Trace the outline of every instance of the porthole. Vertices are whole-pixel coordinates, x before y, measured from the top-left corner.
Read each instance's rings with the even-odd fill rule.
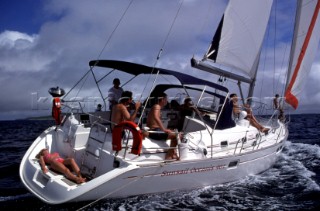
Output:
[[[236,161],[232,161],[228,164],[228,168],[236,168],[238,166],[239,162],[239,160],[234,160]]]
[[[221,143],[221,148],[227,147],[228,145],[228,141],[221,141],[220,145]]]

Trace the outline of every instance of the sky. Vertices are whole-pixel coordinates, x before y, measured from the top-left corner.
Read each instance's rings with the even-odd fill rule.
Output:
[[[49,88],[59,86],[67,91],[89,70],[88,61],[96,59],[113,59],[134,62],[151,66],[155,64],[159,67],[179,71],[213,81],[217,78],[190,67],[190,57],[201,58],[209,47],[210,42],[226,6],[227,0],[184,0],[180,10],[180,0],[136,0],[132,1],[126,0],[67,0],[1,0],[0,5],[1,10],[0,17],[0,83],[3,91],[0,100],[0,120],[21,119],[34,116],[50,115],[50,109],[51,99],[48,93]],[[268,31],[268,37],[265,42],[260,65],[263,70],[263,74],[258,76],[255,97],[272,96],[276,93],[281,91],[283,86],[281,81],[272,79],[274,74],[281,79],[285,69],[292,29],[292,18],[294,10],[294,1],[286,0],[278,3],[277,8],[280,12],[277,16],[276,33],[272,30]],[[318,52],[305,87],[297,113],[320,113],[320,56]],[[161,47],[163,51],[160,59],[156,62],[156,58]],[[111,87],[112,79],[105,83]],[[277,41],[270,41],[274,35]],[[170,31],[173,20],[174,24]],[[175,19],[178,10],[178,15]]]

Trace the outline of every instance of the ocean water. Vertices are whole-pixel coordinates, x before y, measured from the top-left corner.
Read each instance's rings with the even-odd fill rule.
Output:
[[[205,187],[188,191],[176,191],[168,193],[132,197],[123,199],[103,200],[91,203],[87,202],[65,204],[61,205],[49,205],[44,203],[25,189],[19,178],[19,164],[24,154],[30,145],[43,130],[52,125],[53,121],[18,120],[14,121],[0,121],[0,210],[124,210],[265,210],[320,210],[320,117],[320,113],[311,115],[292,115],[289,127],[290,135],[280,158],[272,168],[259,175],[249,176],[239,181],[222,185]]]

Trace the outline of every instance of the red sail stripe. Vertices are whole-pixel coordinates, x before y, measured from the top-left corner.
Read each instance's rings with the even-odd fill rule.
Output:
[[[307,35],[304,41],[298,60],[298,62],[295,68],[293,75],[286,92],[285,94],[285,98],[286,102],[293,106],[295,110],[298,106],[298,99],[292,93],[292,88],[296,80],[302,61],[304,58],[306,49],[307,49],[313,30],[319,13],[320,7],[320,0],[318,0],[312,19],[308,30]]]

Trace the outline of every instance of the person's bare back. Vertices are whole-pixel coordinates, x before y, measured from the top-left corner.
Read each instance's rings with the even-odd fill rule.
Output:
[[[158,96],[158,103],[154,105],[153,106],[148,114],[147,121],[147,127],[148,127],[154,132],[150,133],[146,131],[145,136],[155,140],[165,140],[169,139],[171,140],[170,147],[171,147],[168,151],[166,155],[165,159],[179,159],[176,152],[177,141],[175,133],[169,129],[165,128],[162,123],[161,118],[161,110],[166,104],[167,106],[167,96],[164,92]]]
[[[117,104],[113,106],[112,110],[112,114],[111,121],[116,124],[117,124],[125,120],[130,119],[130,114],[127,109],[125,105],[121,104]]]
[[[135,108],[134,112],[131,115],[130,112],[128,110],[129,107],[132,102],[132,92],[128,91],[124,91],[120,100],[120,103],[113,106],[112,109],[112,117],[111,115],[112,128],[113,130],[114,125],[126,120],[134,121],[135,117],[136,117],[139,107],[140,109],[141,104],[140,102],[136,102],[134,106]]]
[[[163,126],[161,120],[161,106],[159,104],[155,104],[150,111],[147,118],[147,126],[150,128],[158,128],[164,131],[166,130]]]

